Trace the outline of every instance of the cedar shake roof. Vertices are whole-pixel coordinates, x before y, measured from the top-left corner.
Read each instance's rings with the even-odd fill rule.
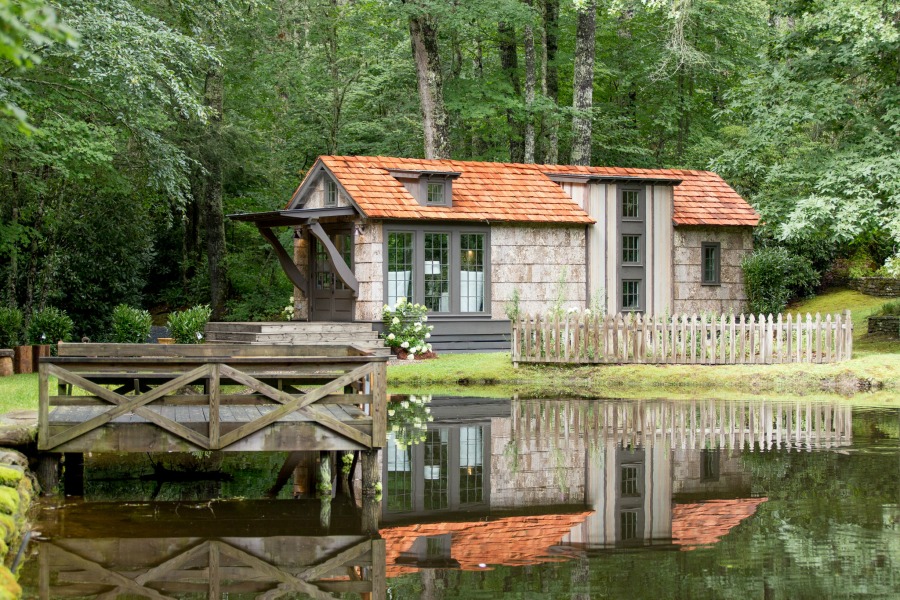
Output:
[[[557,552],[552,555],[550,550],[593,512],[589,511],[566,514],[506,517],[487,521],[434,523],[382,528],[379,533],[386,541],[387,578],[419,570],[416,566],[397,562],[403,552],[408,552],[417,538],[452,534],[451,557],[459,563],[459,568],[463,570],[484,570],[479,564],[519,566],[566,560]]]
[[[598,178],[668,180],[672,183],[680,181],[674,188],[673,222],[680,225],[756,226],[760,216],[716,173],[706,171],[546,165],[356,156],[323,156],[319,159],[335,176],[366,216],[378,219],[418,219],[521,222],[567,224],[589,224],[595,221],[565,193],[547,174],[570,175]],[[422,206],[388,170],[409,171],[452,172],[461,174],[452,184],[452,206]]]
[[[673,509],[672,535],[674,544],[680,545],[682,550],[690,550],[703,546],[715,544],[739,523],[755,514],[757,507],[768,499],[766,498],[743,498],[727,500],[711,500],[698,503],[676,504]]]

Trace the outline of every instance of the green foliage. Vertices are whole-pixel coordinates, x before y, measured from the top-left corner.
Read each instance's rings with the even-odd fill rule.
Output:
[[[170,314],[167,324],[176,343],[183,344],[198,344],[203,343],[205,327],[211,315],[211,308],[206,305],[198,305],[186,310]]]
[[[900,300],[889,302],[883,304],[878,311],[874,314],[882,316],[900,316]]]
[[[507,318],[512,321],[518,321],[521,316],[521,295],[519,287],[514,288],[510,298],[506,303],[504,307]]]
[[[819,276],[813,269],[809,260],[804,257],[793,255],[783,248],[762,247],[756,250],[742,261],[742,266],[751,314],[776,314],[782,312],[792,298],[810,295],[818,284]]]
[[[413,360],[417,354],[431,351],[431,344],[426,341],[430,336],[434,326],[426,325],[428,309],[423,305],[407,302],[405,298],[400,298],[394,308],[384,304],[382,312],[384,327],[383,337],[387,346],[402,349]]]
[[[22,311],[17,308],[11,307],[0,307],[0,348],[8,349],[19,345],[22,338],[23,318]]]
[[[55,344],[60,341],[67,342],[71,340],[74,330],[74,322],[64,311],[54,307],[48,307],[33,314],[29,323],[27,333],[27,339],[30,344]]]
[[[116,343],[147,343],[152,323],[152,317],[148,311],[135,308],[121,303],[113,309],[112,320],[112,341]]]

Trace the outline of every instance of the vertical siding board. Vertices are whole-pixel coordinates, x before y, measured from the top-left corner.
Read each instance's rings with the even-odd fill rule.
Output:
[[[608,314],[616,314],[618,310],[618,290],[616,241],[617,237],[617,225],[616,184],[604,184],[605,189],[606,225],[606,278],[607,310]]]

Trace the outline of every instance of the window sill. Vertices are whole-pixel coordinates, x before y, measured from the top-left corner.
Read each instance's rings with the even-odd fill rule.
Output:
[[[701,286],[706,287],[721,287],[721,282],[712,283],[706,282],[701,282]]]

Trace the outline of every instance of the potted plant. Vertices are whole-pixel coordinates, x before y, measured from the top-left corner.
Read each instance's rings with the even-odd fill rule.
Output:
[[[14,350],[19,344],[23,317],[22,313],[18,308],[5,307],[0,309],[0,376],[10,375],[14,372],[13,363],[15,353]]]
[[[40,356],[49,356],[56,353],[56,343],[70,341],[74,328],[74,324],[71,318],[62,310],[52,307],[48,307],[33,314],[27,330],[27,340],[32,346],[32,370],[36,370]]]
[[[388,305],[384,305],[382,313],[384,328],[382,335],[385,343],[398,358],[410,360],[435,357],[431,344],[427,341],[430,337],[434,326],[427,325],[427,308],[423,305],[407,302],[405,298],[400,298],[393,308]]]
[[[202,305],[198,305],[182,311],[171,313],[168,320],[167,325],[176,343],[181,344],[202,344],[205,338],[205,327],[211,315],[211,310],[209,306]]]

